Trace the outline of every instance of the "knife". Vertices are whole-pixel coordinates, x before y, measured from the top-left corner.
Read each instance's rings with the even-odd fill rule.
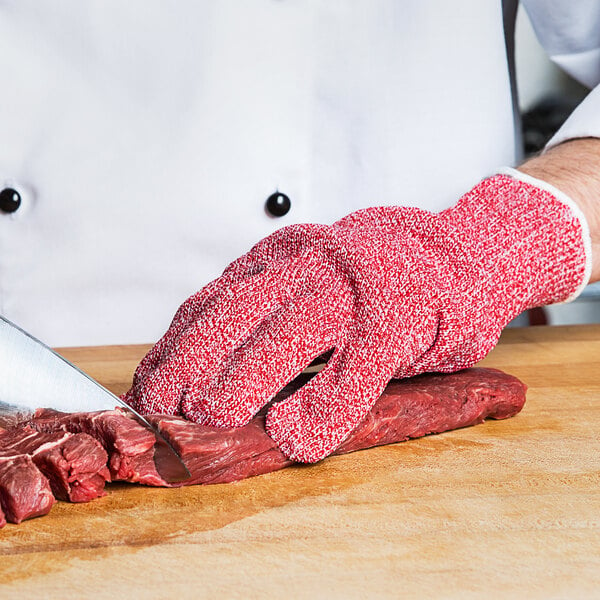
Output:
[[[112,410],[117,406],[125,410],[139,422],[152,431],[156,438],[154,449],[154,460],[157,471],[167,483],[178,483],[190,478],[190,473],[176,452],[153,425],[144,417],[88,375],[30,334],[0,315],[0,414],[31,414],[38,408],[50,408],[64,412],[82,412],[104,410]]]

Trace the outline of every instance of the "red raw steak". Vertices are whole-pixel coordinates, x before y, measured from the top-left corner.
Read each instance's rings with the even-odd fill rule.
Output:
[[[366,417],[334,454],[340,454],[476,424],[487,418],[502,419],[515,415],[524,406],[526,386],[516,378],[494,369],[473,368],[452,374],[424,375],[410,379],[392,381]],[[191,479],[179,485],[225,483],[277,470],[292,464],[281,452],[265,431],[263,415],[256,416],[247,426],[235,429],[221,429],[203,426],[178,417],[151,414],[150,419],[179,453],[191,473]],[[17,428],[22,432],[31,428],[44,435],[64,436],[65,432],[72,434],[88,434],[100,442],[108,455],[107,464],[112,480],[121,480],[155,486],[169,486],[156,471],[153,460],[154,435],[121,410],[68,414],[40,408],[33,418],[0,434],[0,456],[2,456],[2,438],[8,439]],[[75,465],[83,452],[73,449],[68,460]],[[13,521],[13,513],[8,512],[3,502],[2,507],[8,519]]]
[[[335,453],[340,454],[476,424],[487,418],[502,419],[519,413],[525,401],[526,386],[516,378],[497,370],[475,368],[448,375],[424,375],[410,379],[392,381],[367,416]],[[149,418],[181,456],[192,476],[184,485],[230,482],[280,469],[293,464],[281,452],[265,431],[263,416],[257,416],[246,426],[234,429],[225,429],[202,426],[179,417],[152,414]],[[156,471],[152,460],[153,438],[152,433],[120,411],[67,414],[42,409],[31,423],[36,429],[54,432],[58,430],[89,433],[101,442],[109,454],[109,462],[112,478],[151,485],[167,486]]]
[[[50,510],[55,501],[48,481],[35,465],[31,457],[23,454],[0,458],[0,505],[6,520],[16,524],[26,519],[47,514]]]

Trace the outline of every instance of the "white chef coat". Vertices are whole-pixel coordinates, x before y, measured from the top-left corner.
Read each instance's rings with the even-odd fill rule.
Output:
[[[14,187],[23,197],[18,211],[0,215],[0,312],[53,346],[149,342],[162,335],[178,305],[261,238],[289,223],[332,221],[356,209],[376,205],[413,205],[437,211],[451,205],[482,177],[515,160],[514,102],[503,20],[510,40],[516,3],[497,0],[292,0],[88,1],[13,0],[0,3],[0,187]],[[600,4],[594,0],[573,2],[529,0],[526,5],[541,39],[557,61],[591,86],[600,81]],[[600,134],[600,92],[595,91],[557,137]],[[264,211],[266,197],[278,190],[291,198],[291,210],[277,219]]]

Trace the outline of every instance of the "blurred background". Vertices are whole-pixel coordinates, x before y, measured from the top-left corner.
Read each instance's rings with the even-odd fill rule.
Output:
[[[588,92],[588,90],[570,77],[553,64],[537,40],[525,11],[520,7],[517,18],[515,48],[516,52],[516,71],[519,94],[519,102],[522,118],[524,148],[526,156],[540,151],[549,139]],[[567,324],[596,323],[600,322],[600,282],[587,287],[583,294],[572,303],[536,309],[518,317],[511,325],[519,326],[549,323],[553,325]]]

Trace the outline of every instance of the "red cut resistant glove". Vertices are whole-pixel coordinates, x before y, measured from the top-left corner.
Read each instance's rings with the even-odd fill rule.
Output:
[[[230,265],[219,278],[186,301],[177,313],[169,330],[139,365],[126,401],[143,413],[175,413],[206,425],[229,427],[243,426],[314,358],[331,349],[335,349],[325,368],[294,394],[272,406],[267,415],[267,431],[290,460],[316,462],[331,453],[363,419],[391,378],[411,376],[428,371],[452,372],[475,364],[494,347],[505,324],[526,308],[572,299],[586,284],[591,266],[589,234],[583,215],[572,201],[549,185],[512,170],[480,182],[453,207],[436,215],[416,208],[382,207],[357,211],[331,226],[306,224],[287,226],[258,243],[251,251]]]

